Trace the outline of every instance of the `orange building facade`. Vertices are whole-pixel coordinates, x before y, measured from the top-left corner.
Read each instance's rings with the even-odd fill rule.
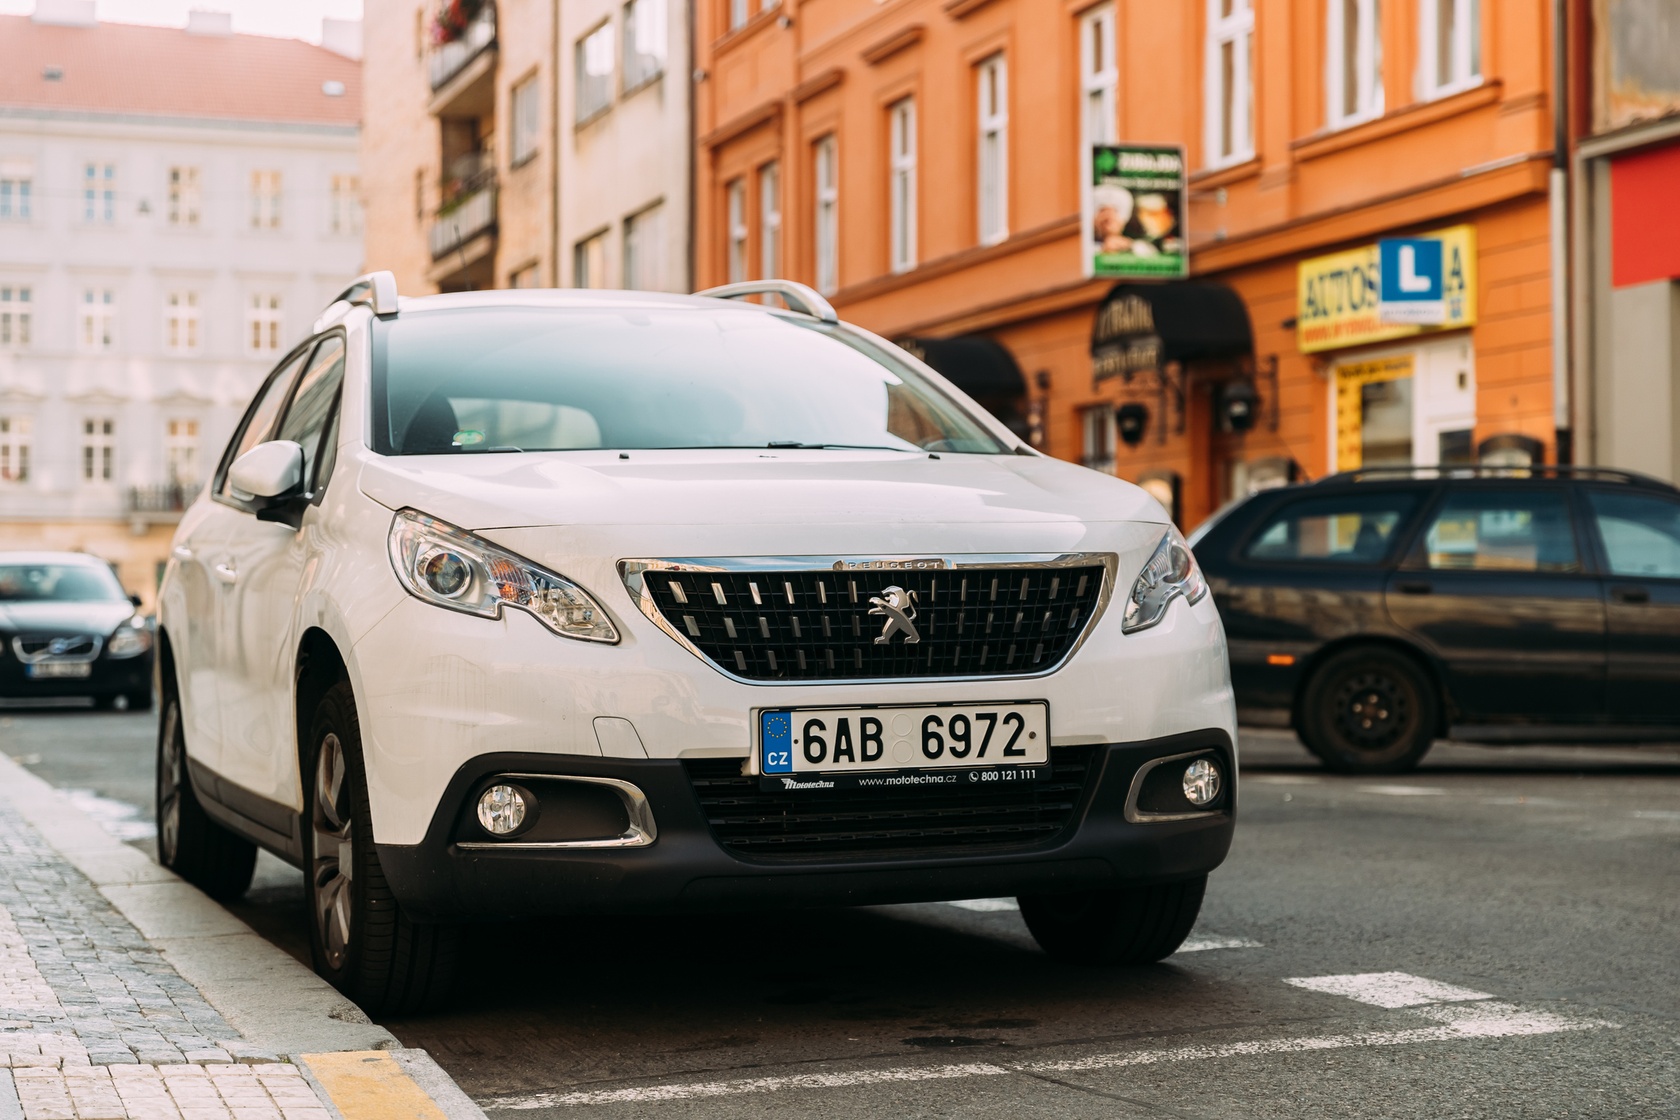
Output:
[[[1547,0],[1099,0],[696,0],[696,268],[701,285],[780,274],[822,287],[847,318],[894,339],[916,341],[948,375],[925,341],[975,336],[1000,344],[1020,373],[1006,416],[1046,452],[1145,482],[1187,527],[1241,492],[1293,478],[1392,462],[1555,461],[1560,417],[1555,413],[1550,228],[1551,99]],[[1235,292],[1247,317],[1244,352],[1198,353],[1194,338],[1167,338],[1159,367],[1098,379],[1092,356],[1093,327],[1116,282],[1088,277],[1081,190],[1092,141],[1183,146],[1188,180],[1189,279],[1140,281],[1131,288],[1178,332],[1232,338],[1234,325],[1197,318],[1197,289],[1211,283]],[[1376,314],[1377,242],[1400,236],[1441,241],[1448,308],[1439,326],[1398,326]],[[994,369],[978,377],[993,396],[1004,393]]]

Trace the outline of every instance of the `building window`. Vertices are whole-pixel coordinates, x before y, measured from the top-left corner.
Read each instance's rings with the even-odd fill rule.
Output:
[[[978,234],[981,244],[994,244],[1008,237],[1008,142],[1007,75],[1005,57],[1000,53],[984,61],[977,67],[978,122]]]
[[[427,215],[425,185],[426,187],[426,173],[424,169],[417,169],[414,175],[414,211],[417,224],[423,222]]]
[[[531,160],[537,154],[540,129],[540,83],[538,75],[534,74],[513,87],[511,95],[512,111],[511,162],[514,167]]]
[[[1384,105],[1381,69],[1380,0],[1329,0],[1328,24],[1327,81],[1328,120],[1333,127],[1343,127],[1381,115]]]
[[[115,220],[115,201],[116,169],[113,163],[86,163],[84,167],[83,196],[83,221],[90,224],[95,223],[112,224]]]
[[[515,271],[509,275],[509,288],[516,289],[533,289],[539,287],[538,276],[538,268],[537,264],[530,264]]]
[[[0,221],[29,221],[32,217],[32,168],[0,166]]]
[[[27,347],[31,342],[32,312],[32,290],[29,286],[13,285],[0,285],[0,346]]]
[[[890,267],[893,272],[902,272],[914,268],[917,262],[917,223],[916,108],[914,99],[906,97],[889,106],[890,198],[889,232],[890,240]]]
[[[1096,144],[1113,144],[1117,139],[1117,107],[1116,94],[1118,83],[1114,8],[1106,3],[1082,16],[1080,31],[1081,128],[1083,158],[1088,159],[1090,146]]]
[[[1445,96],[1479,84],[1481,77],[1480,0],[1421,0],[1421,63],[1422,95],[1427,98]]]
[[[82,461],[82,480],[86,483],[110,483],[114,477],[115,439],[115,421],[108,417],[90,417],[83,419]]]
[[[760,209],[760,276],[764,278],[778,277],[781,273],[781,200],[779,163],[773,161],[762,166],[758,173],[758,186]]]
[[[246,334],[248,351],[254,355],[276,354],[280,349],[283,335],[282,297],[277,293],[253,293],[249,299],[246,320],[247,327]]]
[[[32,444],[33,417],[28,416],[0,415],[0,482],[20,483],[29,481]]]
[[[165,349],[176,354],[196,352],[199,346],[200,313],[196,291],[174,291],[167,294],[165,309]]]
[[[746,220],[746,187],[744,179],[735,179],[726,186],[727,204],[727,231],[728,241],[727,278],[729,282],[738,282],[746,279],[748,232]]]
[[[746,24],[750,17],[750,0],[727,0],[728,6],[728,25],[731,31]]]
[[[576,98],[575,119],[579,124],[589,120],[610,108],[613,98],[614,43],[613,26],[609,20],[578,41],[575,48],[576,66]]]
[[[815,210],[814,214],[816,282],[819,291],[830,294],[838,289],[838,194],[837,137],[831,134],[816,141],[814,155]]]
[[[183,487],[196,485],[200,481],[199,468],[199,420],[192,418],[171,418],[166,422],[165,439],[165,454],[168,479],[172,484]]]
[[[1116,437],[1115,408],[1110,405],[1101,405],[1084,409],[1081,416],[1083,437],[1081,462],[1087,467],[1108,472],[1114,469]]]
[[[1208,25],[1204,83],[1206,101],[1208,165],[1218,166],[1243,162],[1253,157],[1252,45],[1254,25],[1253,0],[1208,0]]]
[[[363,227],[363,219],[358,176],[346,174],[333,174],[330,180],[330,230],[333,234],[348,235],[360,235]],[[417,177],[417,205],[420,197],[419,192],[423,184],[423,173]]]
[[[168,202],[168,220],[171,225],[182,226],[197,226],[199,222],[201,202],[199,169],[195,167],[175,166],[169,170]]]
[[[636,89],[661,75],[664,70],[668,38],[667,21],[667,0],[630,0],[624,6],[624,87],[626,92]]]
[[[115,316],[116,308],[114,291],[110,289],[85,289],[82,294],[78,328],[78,347],[85,352],[109,351],[114,346]]]
[[[607,267],[607,251],[608,233],[604,231],[577,243],[574,249],[574,287],[603,289],[608,286]]]
[[[644,290],[663,290],[663,279],[661,272],[663,229],[663,211],[661,205],[656,205],[627,218],[624,223],[623,252],[624,288]]]
[[[281,173],[277,170],[253,170],[251,174],[251,207],[250,224],[252,229],[279,229],[281,224]]]

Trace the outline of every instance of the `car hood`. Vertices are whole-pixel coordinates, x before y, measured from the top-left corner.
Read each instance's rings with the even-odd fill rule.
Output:
[[[109,635],[121,623],[134,615],[135,609],[129,602],[117,600],[93,601],[44,601],[0,603],[0,631],[67,635],[91,633]]]
[[[989,524],[995,526],[1059,523],[1069,527],[1097,522],[1166,522],[1162,507],[1141,489],[1108,475],[1040,456],[927,454],[880,451],[730,449],[690,451],[584,452],[393,457],[365,456],[359,486],[369,498],[393,510],[410,507],[469,530],[542,526],[731,526],[764,528]]]

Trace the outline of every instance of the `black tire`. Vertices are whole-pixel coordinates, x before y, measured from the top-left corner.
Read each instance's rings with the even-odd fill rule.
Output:
[[[1301,741],[1333,771],[1351,774],[1390,774],[1413,770],[1431,747],[1439,723],[1441,707],[1436,687],[1415,660],[1395,650],[1368,647],[1345,650],[1331,657],[1312,674],[1303,694],[1296,728]]]
[[[155,805],[159,862],[212,897],[225,902],[242,896],[251,885],[257,853],[255,844],[221,826],[207,815],[192,790],[179,700],[172,689],[167,693],[159,725]]]
[[[305,861],[312,957],[316,972],[371,1014],[408,1014],[436,1007],[447,998],[452,983],[460,939],[458,926],[418,923],[406,916],[387,884],[374,844],[357,715],[350,686],[342,681],[327,691],[314,711],[305,762]],[[347,843],[353,863],[350,877],[342,875],[340,861]]]
[[[127,711],[149,711],[153,706],[153,696],[150,688],[143,691],[127,694]]]
[[[1073,963],[1092,965],[1141,965],[1157,962],[1173,954],[1188,936],[1198,914],[1206,886],[1206,876],[1191,880],[1118,890],[1022,897],[1018,899],[1023,919],[1040,947],[1053,957]]]

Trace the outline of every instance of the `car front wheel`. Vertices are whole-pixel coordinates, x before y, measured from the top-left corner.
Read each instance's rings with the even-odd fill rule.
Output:
[[[312,958],[317,972],[370,1013],[413,1013],[436,1006],[449,994],[460,934],[456,926],[416,923],[403,912],[387,883],[374,845],[356,709],[348,683],[333,686],[318,704],[312,726],[305,836]]]
[[[1104,965],[1141,965],[1159,961],[1176,952],[1194,926],[1206,887],[1206,876],[1192,880],[1116,890],[1022,897],[1018,900],[1023,919],[1037,942],[1049,955],[1072,963]]]
[[[1414,660],[1396,651],[1378,648],[1355,648],[1334,655],[1312,675],[1303,695],[1297,731],[1303,743],[1333,771],[1354,774],[1398,773],[1414,769],[1432,745],[1441,707],[1433,684]]]

